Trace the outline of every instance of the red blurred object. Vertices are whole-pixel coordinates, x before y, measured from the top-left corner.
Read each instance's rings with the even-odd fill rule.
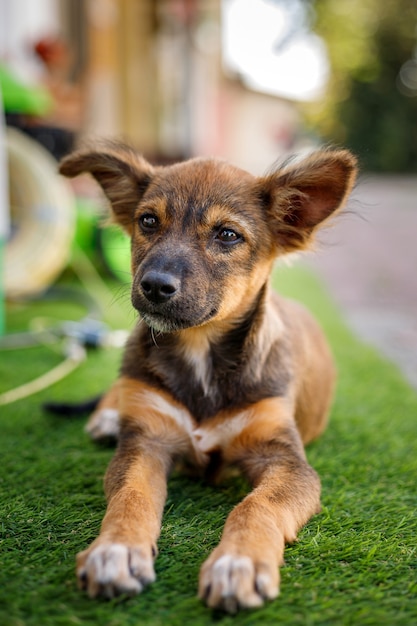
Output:
[[[36,42],[33,47],[35,53],[44,63],[49,68],[61,66],[67,66],[70,56],[68,48],[65,42],[58,38],[46,37]]]

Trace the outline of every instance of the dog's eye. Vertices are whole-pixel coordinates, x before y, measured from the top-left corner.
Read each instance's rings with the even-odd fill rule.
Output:
[[[224,244],[232,244],[237,243],[237,242],[242,240],[242,238],[237,232],[232,229],[226,228],[222,228],[218,233],[216,237],[216,238]]]
[[[148,232],[154,231],[158,228],[159,224],[157,217],[151,214],[145,214],[139,217],[139,224],[143,231]]]

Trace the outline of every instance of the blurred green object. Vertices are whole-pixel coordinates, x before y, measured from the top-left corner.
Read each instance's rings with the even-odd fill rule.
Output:
[[[130,239],[120,228],[114,225],[99,229],[99,251],[104,264],[108,271],[120,281],[125,283],[129,281],[131,276],[130,267]]]
[[[52,106],[52,99],[47,91],[43,88],[39,86],[26,85],[14,76],[14,74],[3,65],[0,64],[0,84],[3,101],[3,107],[6,114],[15,113],[39,116],[43,116],[51,110]]]
[[[130,241],[120,228],[114,225],[109,225],[101,224],[101,220],[100,213],[95,203],[87,198],[76,197],[76,208],[77,212],[76,221],[75,243],[86,253],[93,258],[97,255],[97,261],[103,265],[104,269],[114,277],[123,282],[129,279],[130,275]]]
[[[5,333],[5,298],[3,282],[4,260],[4,254],[5,242],[0,234],[0,336]]]
[[[86,252],[91,253],[96,249],[96,230],[99,218],[98,211],[96,204],[86,198],[76,197],[75,203],[76,205],[76,223],[75,240],[76,244]]]

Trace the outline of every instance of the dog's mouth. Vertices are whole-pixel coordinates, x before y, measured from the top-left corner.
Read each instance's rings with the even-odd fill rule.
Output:
[[[168,315],[160,312],[152,311],[139,311],[140,315],[143,320],[149,327],[158,332],[167,333],[175,332],[189,328],[200,326],[209,321],[217,314],[217,308],[213,308],[206,314],[198,317],[190,316],[181,317],[176,315]]]

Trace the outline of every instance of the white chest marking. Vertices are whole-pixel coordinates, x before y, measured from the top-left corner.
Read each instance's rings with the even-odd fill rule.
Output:
[[[220,421],[216,418],[209,420],[202,425],[197,424],[187,409],[178,407],[172,404],[157,393],[151,392],[141,392],[140,402],[146,406],[164,415],[169,417],[181,428],[185,431],[190,438],[193,446],[199,453],[207,454],[212,450],[226,448],[234,438],[238,436],[241,432],[250,422],[253,412],[249,409],[227,417]]]
[[[193,434],[196,446],[204,453],[212,451],[210,450],[227,448],[230,444],[242,431],[249,423],[251,416],[251,411],[247,410],[236,414],[236,415],[227,417],[222,421],[216,424],[208,422],[194,430]]]
[[[158,393],[149,391],[142,391],[137,394],[138,406],[144,406],[161,414],[170,417],[176,424],[190,435],[192,435],[195,425],[195,423],[191,415],[187,409],[176,406],[172,404]]]
[[[202,386],[204,395],[207,396],[210,394],[210,382],[212,370],[212,364],[209,355],[210,347],[210,343],[205,337],[201,339],[197,337],[195,341],[187,343],[183,347],[183,356],[192,369],[197,380]]]

